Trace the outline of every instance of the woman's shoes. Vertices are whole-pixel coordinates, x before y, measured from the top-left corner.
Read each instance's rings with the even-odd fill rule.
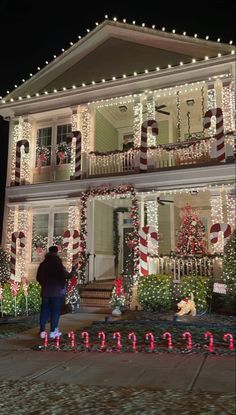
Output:
[[[56,339],[56,338],[61,336],[62,334],[57,327],[54,331],[50,332],[50,339]]]

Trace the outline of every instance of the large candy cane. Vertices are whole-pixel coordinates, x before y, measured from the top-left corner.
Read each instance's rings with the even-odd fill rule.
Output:
[[[210,229],[210,242],[213,244],[217,243],[218,241],[219,232],[223,232],[224,238],[224,243],[225,245],[227,241],[232,232],[231,230],[231,226],[228,224],[220,223],[216,223],[212,225]]]
[[[221,108],[213,108],[215,109],[211,109],[206,112],[204,117],[203,124],[204,128],[208,129],[209,128],[211,124],[211,120],[212,116],[216,116],[216,135],[215,133],[216,145],[217,153],[216,155],[217,161],[221,162],[225,162],[226,161],[225,154],[224,131],[223,114]]]
[[[11,274],[11,279],[13,279],[14,280],[16,268],[16,241],[19,237],[20,245],[20,247],[23,248],[25,247],[26,237],[25,239],[25,234],[21,231],[17,232],[12,232],[11,243],[10,264]]]
[[[141,132],[141,138],[140,157],[140,172],[147,172],[147,133],[148,127],[151,127],[153,136],[157,136],[158,135],[158,131],[157,122],[154,120],[148,120],[142,123]]]
[[[75,136],[76,140],[76,148],[75,165],[75,169],[74,178],[77,179],[81,179],[81,142],[82,138],[81,133],[80,131],[73,131],[70,137],[68,137],[67,142],[70,146],[72,143],[72,141]]]
[[[153,243],[157,243],[158,237],[157,233],[154,227],[150,226],[144,226],[146,227],[142,227],[139,234],[140,236],[139,251],[140,249],[140,258],[141,274],[144,275],[148,275],[148,264],[147,260],[148,248],[148,234],[150,237],[150,242]]]
[[[29,151],[29,144],[28,140],[22,139],[24,140],[21,140],[16,143],[16,152],[15,171],[15,180],[14,184],[15,186],[19,186],[20,184],[20,179],[21,161],[21,147],[23,144],[25,153],[28,153]]]
[[[72,261],[73,264],[77,269],[78,265],[79,247],[79,232],[78,230],[74,230],[73,233],[73,241],[72,252],[73,250]],[[63,236],[63,249],[68,249],[71,233],[69,229],[67,230],[66,230]]]

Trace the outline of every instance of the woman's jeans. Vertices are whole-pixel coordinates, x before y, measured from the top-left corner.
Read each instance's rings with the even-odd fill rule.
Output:
[[[40,314],[40,330],[41,332],[45,330],[45,326],[49,318],[50,318],[51,331],[54,331],[58,326],[60,316],[61,302],[61,296],[57,296],[59,297],[42,297],[41,309]]]

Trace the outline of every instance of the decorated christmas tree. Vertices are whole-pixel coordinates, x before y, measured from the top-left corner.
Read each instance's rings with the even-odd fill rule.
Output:
[[[125,306],[125,297],[124,292],[123,281],[122,277],[117,277],[119,278],[116,278],[112,292],[112,294],[110,302],[111,305],[117,307],[121,308]]]
[[[4,248],[0,247],[0,284],[7,282],[10,277],[10,262],[8,257],[6,253],[3,249]]]
[[[226,291],[228,296],[231,302],[231,299],[234,303],[236,299],[236,254],[235,250],[236,236],[236,231],[234,231],[225,247],[224,253],[223,266],[223,279],[226,285],[227,285],[227,289]]]
[[[178,237],[176,247],[176,254],[184,256],[190,255],[199,254],[203,255],[207,253],[207,249],[206,236],[205,228],[198,214],[193,210],[191,206],[187,204],[182,210],[182,217],[181,221],[180,230],[178,233]]]

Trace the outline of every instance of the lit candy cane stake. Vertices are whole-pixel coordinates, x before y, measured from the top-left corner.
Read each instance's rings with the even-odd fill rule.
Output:
[[[224,238],[224,245],[225,245],[228,239],[231,234],[231,226],[228,224],[220,223],[216,223],[212,225],[210,229],[210,241],[213,245],[214,244],[218,242],[219,232],[223,232]]]
[[[188,339],[188,343],[187,347],[189,351],[190,350],[192,349],[192,336],[190,332],[187,331],[183,333],[183,339],[187,339],[186,338]]]
[[[117,339],[117,350],[120,351],[121,347],[121,343],[120,341],[121,337],[120,332],[114,332],[113,335],[114,340],[116,337]]]
[[[147,120],[142,123],[141,132],[141,138],[140,157],[140,172],[147,172],[147,135],[148,127],[150,127],[154,136],[156,136],[158,135],[158,131],[157,122],[154,120]]]
[[[132,332],[128,334],[128,339],[131,340],[132,340],[132,347],[133,351],[136,351],[136,336],[134,332]]]
[[[225,154],[224,131],[223,114],[221,108],[213,108],[215,109],[211,109],[206,112],[204,117],[203,124],[204,128],[207,129],[210,127],[211,123],[211,119],[214,115],[216,118],[216,132],[215,136],[216,142],[216,157],[218,162],[224,162],[226,161]]]
[[[205,340],[206,339],[209,337],[210,338],[209,343],[208,350],[211,352],[213,352],[214,348],[213,343],[213,334],[209,331],[208,331],[204,333]]]
[[[87,351],[89,347],[89,336],[88,332],[85,332],[85,331],[81,333],[81,337],[84,338],[85,338],[85,345]]]
[[[16,143],[16,152],[15,171],[15,180],[14,184],[15,186],[19,186],[20,184],[20,180],[21,162],[21,146],[24,146],[24,149],[25,153],[29,153],[29,144],[28,140],[21,140]]]
[[[74,348],[75,344],[75,335],[73,331],[70,331],[68,334],[68,336],[71,340],[71,345],[70,343],[71,348]]]
[[[106,337],[104,332],[102,331],[101,330],[98,334],[98,338],[100,339],[101,337],[101,350],[103,350],[105,346],[105,341]]]
[[[60,349],[60,336],[56,336],[56,347],[59,352]]]
[[[12,279],[14,280],[15,278],[16,264],[16,241],[19,237],[20,243],[20,247],[23,248],[25,247],[25,234],[21,231],[19,232],[13,232],[11,238],[11,245],[10,260],[11,278]]]
[[[26,278],[22,278],[22,282],[23,284],[22,286],[25,297],[26,303],[26,314],[28,317],[28,287],[27,280]]]
[[[156,244],[158,239],[158,236],[156,231],[154,227],[150,226],[144,226],[146,227],[142,227],[139,234],[140,236],[139,242],[140,258],[141,274],[144,275],[148,275],[148,264],[147,260],[148,248],[148,234],[150,237],[150,241],[152,244]]]
[[[174,348],[172,346],[172,338],[171,333],[167,332],[165,332],[162,337],[164,338],[162,339],[166,339],[167,337],[168,343],[168,349],[172,350],[170,349]]]
[[[48,336],[47,332],[45,332],[44,343],[44,347],[47,348],[48,344]]]
[[[153,351],[154,349],[154,335],[150,332],[148,333],[146,333],[145,336],[146,340],[149,340],[150,338],[150,350]]]
[[[19,284],[15,281],[14,280],[10,280],[10,287],[11,293],[14,298],[14,308],[15,316],[17,315],[17,311],[16,300],[17,295],[20,288],[20,284]]]
[[[228,333],[224,334],[223,338],[226,342],[227,341],[229,337],[229,350],[232,350],[230,351],[234,350],[234,342],[233,335],[231,333]]]

